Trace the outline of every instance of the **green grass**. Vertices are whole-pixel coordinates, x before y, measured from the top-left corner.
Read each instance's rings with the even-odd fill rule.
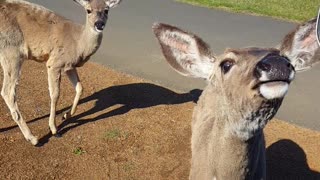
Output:
[[[320,2],[320,0],[178,0],[178,1],[206,7],[213,8],[217,8],[224,9],[229,11],[236,12],[246,13],[258,15],[269,16],[282,19],[298,22],[302,22],[310,19],[316,16]]]
[[[105,133],[105,137],[108,139],[113,139],[118,138],[122,135],[121,134],[119,129],[114,129],[110,130]]]
[[[113,129],[106,131],[105,135],[104,133],[104,138],[109,139],[120,139],[118,138],[125,140],[126,138],[127,140],[130,134],[129,132],[123,131],[121,132],[118,128],[114,128],[116,129]]]
[[[73,152],[75,155],[81,155],[87,152],[80,147],[78,147],[74,149]]]

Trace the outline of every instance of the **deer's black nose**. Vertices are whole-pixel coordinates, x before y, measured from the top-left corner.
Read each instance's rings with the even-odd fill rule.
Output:
[[[97,21],[95,24],[96,29],[97,29],[101,31],[103,30],[105,26],[105,22],[101,21]]]
[[[255,69],[255,75],[258,79],[263,78],[260,80],[264,81],[273,80],[291,80],[291,77],[294,70],[294,68],[291,64],[287,58],[277,55],[268,55],[258,62]]]

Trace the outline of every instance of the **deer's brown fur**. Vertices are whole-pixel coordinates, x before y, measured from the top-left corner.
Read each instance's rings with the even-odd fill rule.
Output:
[[[153,25],[153,30],[161,46],[162,51],[169,64],[179,73],[186,76],[203,78],[207,80],[208,84],[200,97],[192,117],[192,130],[191,147],[192,153],[190,179],[194,180],[255,179],[266,179],[265,144],[263,129],[267,123],[277,112],[288,89],[289,83],[293,80],[295,72],[293,67],[297,70],[303,70],[311,67],[320,60],[314,53],[320,48],[315,38],[315,21],[311,20],[300,26],[286,37],[281,46],[280,50],[275,48],[261,48],[255,47],[236,49],[228,49],[221,55],[215,56],[205,42],[195,35],[170,25],[157,23]]]
[[[56,104],[59,97],[60,81],[62,73],[66,73],[76,90],[76,95],[71,110],[64,116],[67,118],[74,114],[76,109],[77,104],[82,93],[82,87],[77,73],[76,68],[83,65],[98,49],[101,43],[102,37],[102,30],[108,18],[107,10],[120,2],[120,0],[74,0],[92,13],[87,13],[87,20],[85,25],[81,25],[73,22],[41,6],[21,0],[6,0],[0,2],[0,62],[2,66],[4,74],[4,79],[1,93],[12,114],[13,119],[19,126],[26,139],[34,145],[38,143],[38,139],[30,131],[22,117],[17,105],[15,92],[18,81],[21,66],[24,60],[28,59],[46,63],[51,101],[51,108],[49,122],[49,126],[53,134],[57,133],[55,122],[55,118]],[[97,29],[97,22],[101,23]]]

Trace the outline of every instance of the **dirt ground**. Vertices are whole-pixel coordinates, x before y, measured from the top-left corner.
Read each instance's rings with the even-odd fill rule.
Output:
[[[62,138],[51,137],[48,126],[49,98],[46,77],[45,65],[27,61],[23,66],[22,75],[18,90],[18,100],[21,112],[35,135],[39,136],[42,146],[37,148],[25,141],[20,131],[12,120],[4,101],[0,97],[0,150],[0,179],[97,179],[124,180],[135,179],[139,180],[182,179],[187,179],[189,171],[190,149],[190,124],[192,111],[196,100],[201,91],[195,89],[189,93],[178,93],[150,82],[126,75],[90,62],[78,71],[85,89],[76,116],[66,121],[61,120],[62,112],[66,111],[73,101],[74,91],[65,76],[62,81],[60,100],[58,106],[59,110],[57,120]],[[265,131],[267,143],[267,153],[268,179],[320,179],[320,133],[297,127],[278,120],[273,120],[268,125]],[[0,80],[2,84],[2,75]]]

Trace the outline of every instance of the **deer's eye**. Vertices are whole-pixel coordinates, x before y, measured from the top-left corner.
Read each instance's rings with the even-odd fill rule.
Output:
[[[105,9],[104,12],[107,16],[107,13],[108,15],[109,9]]]
[[[227,59],[223,61],[220,63],[220,65],[221,69],[224,74],[228,73],[235,63],[235,61],[231,59]]]
[[[90,14],[92,13],[92,11],[88,9],[87,8],[87,13]]]

